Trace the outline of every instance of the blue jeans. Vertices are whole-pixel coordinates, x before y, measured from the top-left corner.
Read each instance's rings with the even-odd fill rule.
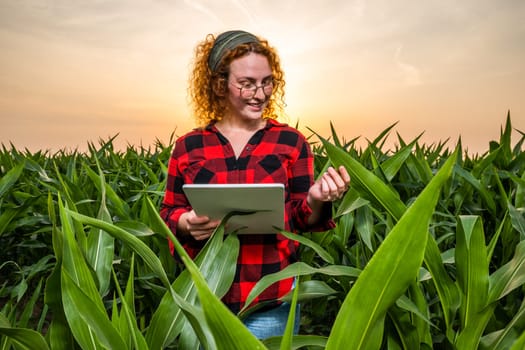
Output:
[[[258,312],[256,311],[248,316],[243,322],[246,326],[257,338],[262,340],[274,336],[282,336],[284,333],[291,305],[288,303],[284,302],[280,305],[271,309]],[[300,323],[300,305],[297,304],[294,327],[294,334],[298,334]]]

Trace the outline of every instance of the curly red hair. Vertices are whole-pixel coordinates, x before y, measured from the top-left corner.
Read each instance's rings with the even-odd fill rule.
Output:
[[[269,119],[277,119],[279,115],[284,109],[284,88],[285,84],[283,72],[280,65],[280,60],[276,50],[268,44],[266,40],[259,38],[259,42],[242,44],[227,52],[221,60],[214,72],[209,68],[208,59],[216,39],[214,35],[208,34],[205,39],[196,46],[193,67],[189,80],[189,97],[197,124],[202,127],[222,119],[226,107],[224,97],[227,87],[230,63],[234,60],[253,52],[265,56],[268,60],[274,80],[274,88],[262,117]]]

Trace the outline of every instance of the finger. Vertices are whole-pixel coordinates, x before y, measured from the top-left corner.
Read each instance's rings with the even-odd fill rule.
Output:
[[[341,165],[338,170],[339,170],[339,173],[346,185],[350,184],[351,178],[347,170],[344,166]]]
[[[200,241],[205,239],[208,238],[205,234],[197,233],[193,236],[195,240]]]
[[[328,174],[324,174],[321,178],[320,185],[320,196],[319,200],[324,201],[332,201],[335,196],[337,193],[336,187],[332,180],[330,178]]]
[[[342,198],[344,194],[348,189],[349,176],[347,171],[342,166],[342,174],[338,173],[332,166],[327,171],[323,177],[328,188],[328,194],[324,193],[324,201],[333,201]]]
[[[330,194],[331,187],[329,183],[329,177],[326,173],[321,177],[320,186],[320,192],[322,197],[325,198],[329,196]]]
[[[195,215],[188,218],[188,223],[192,225],[202,225],[207,223],[210,222],[210,218],[206,216],[199,216]]]
[[[332,168],[331,172],[330,170],[325,173],[323,177],[327,185],[327,189],[330,195],[333,195],[338,193],[340,187],[336,179],[333,174],[334,170]],[[341,179],[341,184],[343,184],[342,180]],[[336,173],[337,177],[339,176]]]
[[[209,238],[213,232],[213,230],[193,230],[191,233],[193,237],[197,240],[203,240]]]
[[[338,190],[343,190],[346,188],[347,184],[347,183],[343,178],[342,174],[341,174],[334,169],[335,168],[330,167],[328,170],[328,175],[329,173],[330,177],[336,186]]]

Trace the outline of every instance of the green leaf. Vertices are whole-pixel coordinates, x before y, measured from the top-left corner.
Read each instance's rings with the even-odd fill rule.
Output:
[[[513,206],[509,203],[508,206],[510,216],[512,225],[515,230],[520,233],[520,238],[521,240],[525,240],[525,219],[524,210],[519,211]]]
[[[117,212],[118,216],[122,219],[128,219],[130,215],[130,210],[129,206],[126,201],[122,200],[109,184],[100,181],[97,174],[91,169],[86,165],[84,168],[86,172],[100,192],[105,191],[109,200]]]
[[[16,349],[20,349],[35,350],[33,349],[45,350],[50,349],[44,338],[41,334],[33,330],[25,328],[12,328],[0,327],[0,334],[5,336],[10,339],[12,343],[16,346]]]
[[[191,275],[198,292],[201,305],[207,305],[203,310],[209,330],[215,341],[216,350],[228,350],[232,349],[245,350],[265,349],[264,345],[246,328],[236,315],[233,314],[225,305],[209,288],[205,280],[194,261],[192,260],[182,246],[175,238],[173,234],[163,222],[158,225],[163,231],[172,241],[177,252]],[[226,217],[223,221],[229,219]]]
[[[518,339],[519,334],[515,331],[521,327],[517,326],[525,321],[525,299],[521,304],[520,308],[509,323],[506,324],[505,328],[484,336],[481,342],[484,348],[497,349],[506,349],[510,348],[510,344],[514,343],[518,343]]]
[[[333,164],[337,167],[343,165],[347,168],[352,178],[352,187],[358,192],[368,197],[371,201],[380,205],[396,220],[400,219],[406,209],[405,205],[399,198],[398,194],[393,191],[388,187],[378,178],[350,156],[342,150],[332,145],[325,140],[320,138],[323,142],[329,157]],[[449,276],[445,268],[441,259],[440,252],[434,237],[430,236],[428,239],[424,261],[433,279],[434,284],[438,292],[440,302],[443,308],[445,322],[448,330],[452,331],[454,316],[460,302],[457,287]],[[457,151],[449,158],[453,158],[457,156]]]
[[[324,349],[327,341],[327,337],[322,336],[310,335],[295,335],[292,340],[292,343],[289,349],[291,350],[302,349],[304,348],[309,349],[312,347],[313,349],[318,348]],[[270,350],[276,350],[280,349],[282,338],[281,336],[277,337],[271,337],[263,340],[263,344]]]
[[[374,247],[372,243],[372,238],[374,234],[374,226],[372,212],[368,206],[362,207],[356,210],[354,226],[359,236],[369,250],[372,252],[374,251]]]
[[[240,350],[250,350],[265,349],[263,343],[254,336],[243,324],[225,305],[222,301],[215,296],[208,287],[197,267],[180,245],[176,248],[192,277],[197,288],[201,304],[206,306],[203,311],[210,330],[214,337],[217,350],[229,350],[233,349]]]
[[[399,171],[405,162],[409,157],[411,155],[412,149],[417,141],[418,137],[412,142],[408,145],[399,150],[389,158],[380,165],[386,178],[390,182]]]
[[[61,275],[62,278],[65,270],[75,283],[92,301],[100,311],[105,311],[103,303],[97,289],[90,270],[77,243],[73,229],[71,218],[75,213],[65,208],[62,203],[59,196],[59,212],[62,225],[63,239],[63,250],[62,254]],[[65,298],[63,294],[61,298]],[[62,285],[65,282],[61,281]]]
[[[0,215],[0,236],[9,229],[10,226],[9,226],[12,221],[23,212],[20,208],[11,208],[7,207],[9,208],[2,208],[2,212]]]
[[[369,200],[380,205],[388,211],[393,217],[397,218],[401,217],[405,210],[405,206],[400,200],[398,194],[389,187],[379,178],[367,169],[358,161],[353,158],[343,150],[336,147],[328,142],[324,139],[320,137],[333,165],[337,167],[344,165],[351,177],[353,187],[364,196],[367,196]]]
[[[343,349],[341,348],[360,349],[367,348],[374,340],[374,334],[382,332],[381,322],[390,306],[400,297],[417,276],[424,256],[426,244],[428,237],[428,225],[438,199],[441,187],[450,176],[455,159],[453,154],[394,227],[372,257],[345,299],[335,321],[328,340],[326,349]]]
[[[443,309],[443,314],[446,326],[447,338],[452,339],[453,337],[453,324],[456,312],[460,305],[461,301],[458,287],[452,280],[444,267],[440,251],[436,241],[432,235],[429,235],[429,237],[426,248],[424,262],[432,276],[432,279],[435,287],[438,293],[439,299]]]
[[[496,209],[496,205],[493,199],[493,194],[485,188],[482,185],[479,180],[475,178],[472,174],[460,167],[456,165],[455,171],[458,175],[462,177],[476,189],[482,197],[491,213],[495,214]]]
[[[240,314],[241,318],[244,314],[244,312],[248,310],[255,298],[271,285],[276,282],[284,279],[299,276],[310,275],[316,273],[324,274],[334,276],[343,276],[356,277],[360,274],[360,270],[352,267],[340,265],[330,265],[325,267],[315,268],[303,262],[297,262],[290,265],[278,272],[264,276],[252,289],[247,297],[245,305]]]
[[[144,262],[163,283],[166,287],[170,285],[167,275],[160,261],[154,252],[143,242],[138,238],[123,229],[112,224],[98,219],[89,217],[73,211],[69,211],[69,215],[80,222],[84,224],[99,228],[127,245],[142,258]]]
[[[338,292],[332,288],[327,284],[323,281],[317,280],[308,280],[299,283],[298,294],[298,300],[303,301],[336,294]],[[295,293],[295,289],[279,299],[290,303],[292,300],[292,294]]]
[[[458,332],[456,343],[457,349],[473,349],[478,347],[479,341],[494,308],[486,308],[486,302],[488,293],[489,279],[489,273],[487,257],[487,250],[485,244],[485,237],[481,219],[477,216],[460,216],[458,226],[456,237],[455,259],[457,271],[457,278],[458,284],[462,293],[462,300],[460,308],[460,317],[462,329]]]
[[[144,337],[141,332],[137,324],[135,308],[134,287],[134,257],[133,254],[130,265],[131,267],[126,288],[125,295],[122,292],[116,275],[113,270],[113,275],[116,289],[121,301],[121,313],[123,321],[119,323],[119,327],[120,333],[124,339],[130,338],[133,345],[133,349],[147,349],[148,347]],[[114,311],[117,309],[116,305],[114,305]]]
[[[98,280],[99,290],[101,295],[105,295],[109,289],[111,272],[114,255],[114,238],[102,230],[98,229],[92,229],[89,234],[87,240],[87,253],[86,258],[95,272]],[[100,207],[97,218],[106,222],[112,223],[111,214],[110,214],[106,205],[106,194],[105,179],[99,165],[99,175],[98,179],[100,183],[101,193]]]
[[[199,266],[201,272],[208,282],[211,289],[220,297],[224,295],[229,288],[234,277],[239,249],[238,237],[234,234],[229,234],[223,242],[225,221],[224,219],[195,259],[195,263]],[[183,341],[188,344],[194,340],[186,339],[195,335],[188,334],[187,326],[181,310],[169,292],[162,299],[160,304],[153,316],[149,327],[147,331],[146,338],[151,348],[161,348],[171,343],[184,328],[186,332]],[[177,278],[172,285],[173,290],[185,300],[193,303],[196,299],[196,291],[188,270],[184,270]],[[173,241],[177,241],[173,234],[160,217],[157,209],[148,197],[145,204],[151,226],[158,232]]]
[[[22,162],[17,165],[5,173],[0,180],[0,198],[2,198],[18,180],[21,175],[23,171],[25,166],[25,162]]]
[[[428,317],[421,312],[417,306],[411,299],[404,295],[402,295],[396,302],[397,306],[416,315],[421,319],[425,321],[427,324],[435,326]]]
[[[287,350],[291,348],[292,341],[294,333],[296,314],[297,303],[298,299],[299,283],[298,283],[293,290],[293,294],[292,301],[290,306],[290,310],[287,321],[284,333],[282,337],[282,341],[281,345],[280,350]],[[299,278],[297,278],[296,281],[299,282]]]
[[[329,263],[333,264],[334,262],[333,256],[318,244],[307,238],[305,236],[285,231],[280,231],[280,233],[289,239],[297,241],[303,245],[308,247],[315,251],[323,260]]]
[[[490,304],[502,298],[518,287],[522,286],[525,282],[525,241],[521,241],[516,247],[514,257],[506,264],[501,267],[489,276],[490,284],[490,289],[487,304]]]
[[[62,269],[62,290],[64,309],[76,339],[83,349],[98,349],[102,346],[109,349],[125,349],[125,344],[119,333],[113,326],[109,320],[106,312],[100,310],[90,297],[83,292],[69,274],[67,270]]]

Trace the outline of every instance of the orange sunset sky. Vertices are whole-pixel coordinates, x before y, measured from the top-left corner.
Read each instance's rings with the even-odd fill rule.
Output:
[[[388,139],[395,144],[398,132],[406,142],[423,133],[422,143],[432,144],[449,139],[447,145],[453,149],[459,137],[470,152],[485,153],[489,140],[497,140],[509,109],[514,128],[525,132],[525,0],[410,1],[310,0],[219,1],[179,0],[91,0],[0,0],[0,144],[31,150],[87,149],[87,144],[119,134],[116,143],[119,147],[129,144],[149,146],[157,139],[167,143],[171,134],[180,135],[194,126],[186,98],[187,79],[194,46],[207,34],[232,29],[245,29],[266,38],[278,49],[286,75],[287,115],[282,120],[294,125],[298,122],[301,130],[309,136],[308,127],[325,136],[329,136],[329,122],[333,122],[339,135],[349,140],[358,137],[364,145],[393,123],[398,122]],[[513,135],[513,143],[520,138],[517,130]]]

